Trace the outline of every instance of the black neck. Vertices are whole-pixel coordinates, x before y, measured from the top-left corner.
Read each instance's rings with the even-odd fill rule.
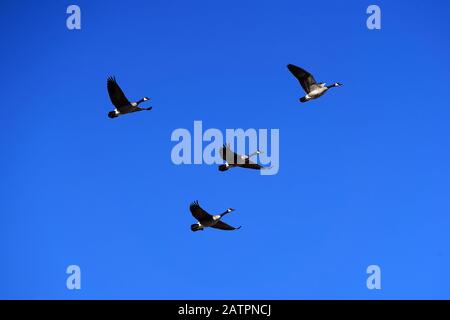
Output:
[[[227,209],[226,211],[219,215],[222,217],[227,214],[229,213]]]

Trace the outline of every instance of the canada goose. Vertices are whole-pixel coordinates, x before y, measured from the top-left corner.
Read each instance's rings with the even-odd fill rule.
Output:
[[[342,86],[342,84],[337,82],[329,86],[324,83],[320,83],[318,84],[314,78],[310,73],[303,69],[297,66],[290,64],[289,63],[287,67],[291,73],[297,78],[300,84],[306,93],[306,96],[299,99],[301,103],[318,98],[327,92],[330,88]]]
[[[236,228],[229,225],[221,221],[220,219],[227,214],[235,210],[230,208],[221,214],[216,215],[212,215],[207,212],[200,207],[198,201],[194,201],[190,206],[190,210],[194,218],[199,222],[191,225],[191,229],[193,232],[203,230],[208,227],[224,230],[237,230],[241,228],[241,227]]]
[[[117,83],[114,77],[108,77],[107,82],[107,87],[110,98],[112,103],[115,107],[115,110],[108,113],[108,118],[115,118],[121,115],[134,112],[145,110],[151,110],[153,107],[144,108],[140,108],[138,105],[143,102],[149,100],[149,98],[145,97],[140,100],[136,102],[131,102],[128,100],[118,84]]]
[[[219,165],[219,171],[225,171],[231,168],[235,167],[239,167],[259,170],[264,169],[269,169],[266,167],[264,167],[250,160],[251,157],[258,154],[263,153],[259,150],[249,155],[240,155],[232,151],[229,144],[224,144],[221,150],[220,154],[223,160],[225,160],[225,164]]]

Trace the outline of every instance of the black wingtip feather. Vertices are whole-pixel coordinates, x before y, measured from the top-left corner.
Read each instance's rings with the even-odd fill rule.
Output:
[[[195,207],[199,206],[198,200],[193,201],[190,205],[190,207]]]
[[[291,72],[297,68],[299,68],[297,66],[292,64],[288,64],[287,67]]]

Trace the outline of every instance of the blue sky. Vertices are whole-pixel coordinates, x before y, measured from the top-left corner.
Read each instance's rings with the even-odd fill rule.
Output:
[[[344,1],[224,1],[79,1],[71,2],[8,1],[0,3],[0,31],[3,43],[0,84],[3,92],[0,122],[1,155],[0,160],[0,298],[61,299],[387,299],[450,298],[449,204],[450,193],[449,104],[449,4],[444,1]],[[202,120],[204,128],[276,128],[280,130],[280,170],[277,176],[262,176],[253,171],[235,170],[221,174],[214,165],[174,166],[170,160],[172,130],[179,128],[192,129],[194,120]],[[110,120],[106,115],[112,109],[106,90],[106,76],[114,74],[130,99],[152,96],[153,111]],[[225,221],[244,228],[233,233],[215,230],[193,233],[188,229],[193,220],[187,207],[196,199],[209,212],[221,212],[228,207],[237,209]],[[297,103],[302,91],[285,66],[291,62],[311,71],[319,81],[345,83],[322,98],[306,104]],[[366,28],[366,7],[377,3],[382,9],[382,31],[371,31]],[[70,32],[66,27],[66,7],[72,3],[81,6],[82,30]],[[74,263],[82,269],[82,290],[67,291],[65,268]],[[382,267],[382,291],[366,289],[366,268],[373,263]]]

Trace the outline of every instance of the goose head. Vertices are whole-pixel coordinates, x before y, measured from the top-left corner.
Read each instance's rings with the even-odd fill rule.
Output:
[[[231,212],[235,210],[232,208],[228,208],[225,212],[217,216],[218,218],[219,219],[225,215],[230,213]],[[214,216],[213,219],[216,220],[216,216]]]
[[[342,83],[336,82],[335,84],[334,82],[334,87],[339,87],[343,85]]]

